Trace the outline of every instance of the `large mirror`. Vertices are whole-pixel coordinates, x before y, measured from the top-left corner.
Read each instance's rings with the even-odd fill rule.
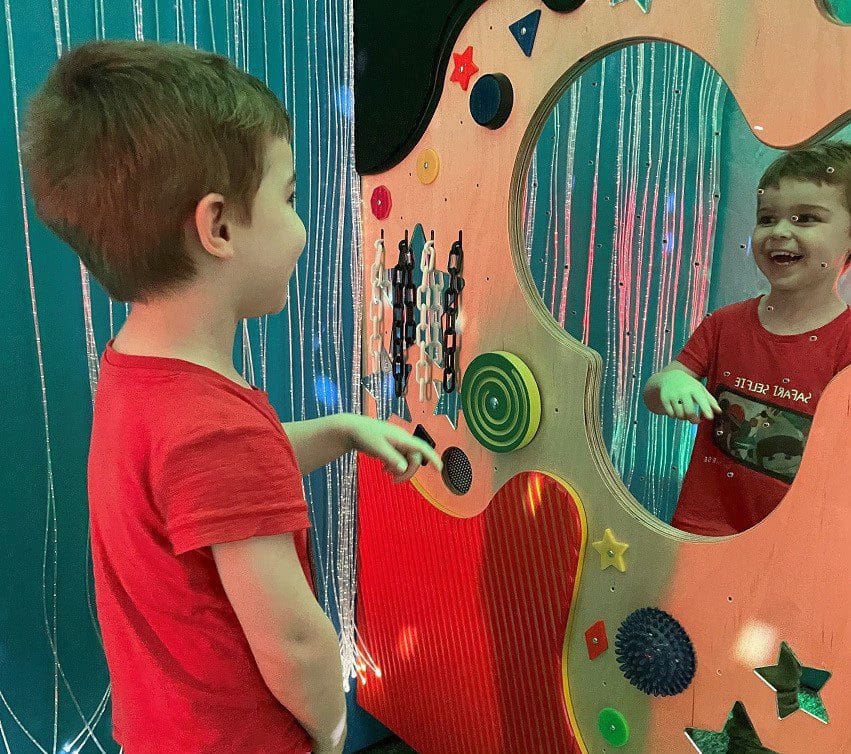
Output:
[[[601,401],[604,438],[614,464],[630,491],[651,513],[666,521],[696,534],[723,535],[746,529],[776,505],[798,468],[815,402],[802,399],[838,365],[828,361],[826,348],[841,332],[850,315],[823,301],[812,311],[778,311],[763,300],[773,286],[806,285],[801,270],[818,262],[813,244],[851,245],[850,194],[837,187],[832,164],[828,164],[824,182],[783,180],[758,193],[761,175],[782,152],[767,147],[754,137],[725,82],[699,56],[669,43],[653,42],[623,48],[598,61],[564,91],[543,126],[527,172],[521,218],[530,272],[544,303],[560,326],[602,355],[604,366]],[[696,338],[712,339],[715,325],[736,315],[740,335],[772,334],[775,348],[800,354],[799,370],[760,381],[761,368],[726,370],[712,396],[711,417],[695,423],[652,413],[645,404],[644,393],[650,377],[678,357],[708,313],[713,313]],[[768,247],[776,252],[768,278],[761,272],[756,260]],[[797,321],[797,334],[808,333],[803,345],[789,334],[787,316]],[[851,302],[849,274],[839,280],[839,296]],[[744,363],[759,356],[743,337]],[[833,329],[813,329],[829,310]],[[829,137],[851,142],[851,127]],[[695,355],[681,358],[697,372]],[[801,204],[828,205],[827,213]],[[835,234],[814,242],[814,234]],[[709,478],[723,468],[721,481]]]

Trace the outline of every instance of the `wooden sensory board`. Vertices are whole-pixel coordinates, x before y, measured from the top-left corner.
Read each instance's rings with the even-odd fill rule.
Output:
[[[365,258],[364,375],[372,369],[368,344],[371,243],[385,232],[387,268],[396,262],[396,242],[418,223],[435,235],[438,269],[446,270],[448,248],[463,229],[465,287],[461,307],[460,374],[477,354],[507,350],[530,368],[541,393],[541,426],[528,446],[506,455],[490,453],[472,437],[461,412],[456,429],[434,411],[436,397],[420,403],[413,374],[407,390],[412,422],[390,419],[410,430],[421,423],[441,450],[454,445],[467,453],[475,474],[468,494],[452,494],[437,471],[422,469],[413,488],[391,490],[377,467],[362,458],[359,488],[360,564],[358,624],[361,635],[383,673],[359,689],[359,702],[422,753],[554,751],[552,742],[533,735],[540,704],[524,701],[521,683],[514,698],[483,693],[480,710],[451,694],[464,688],[465,633],[477,632],[479,646],[496,623],[482,618],[491,557],[509,550],[461,552],[484,539],[461,528],[478,522],[494,536],[538,548],[525,564],[540,563],[541,552],[571,551],[575,555],[567,591],[560,587],[564,642],[558,657],[543,645],[527,675],[542,680],[531,696],[555,695],[563,708],[560,723],[568,731],[562,751],[613,751],[597,729],[600,710],[615,707],[629,723],[630,738],[622,751],[695,752],[685,728],[720,731],[735,701],[742,701],[765,748],[779,752],[851,751],[851,671],[849,554],[851,550],[851,370],[838,375],[821,399],[798,476],[781,506],[762,523],[738,537],[710,541],[672,530],[650,515],[630,494],[611,465],[599,427],[600,356],[568,335],[544,309],[524,260],[518,211],[526,167],[543,123],[568,84],[594,61],[623,45],[663,39],[695,51],[723,76],[756,136],[771,146],[792,147],[829,132],[848,119],[851,95],[851,28],[831,21],[816,0],[654,0],[647,14],[632,0],[611,7],[608,0],[588,0],[571,12],[557,12],[533,0],[488,0],[472,14],[453,45],[458,54],[471,47],[478,71],[466,92],[446,74],[437,108],[418,144],[396,167],[362,179]],[[649,605],[671,613],[687,631],[697,656],[697,675],[683,694],[651,698],[629,684],[618,667],[614,644],[616,629],[630,612]],[[753,671],[777,663],[781,640],[787,642],[803,665],[832,671],[820,694],[831,720],[826,724],[800,710],[780,720],[776,694]],[[524,540],[504,505],[535,516],[523,491],[497,493],[518,476],[530,489],[545,477],[559,485],[549,503],[570,508],[570,541],[537,530]],[[522,573],[524,558],[515,558],[518,589],[499,612],[501,631],[536,632],[534,616],[547,612],[551,584],[546,574]],[[507,122],[495,131],[478,126],[471,117],[468,97],[477,77],[500,72],[512,81],[514,102]],[[450,586],[435,594],[441,564],[472,557],[478,573],[453,576],[467,607],[455,609]],[[625,572],[601,567],[601,556],[592,546],[608,528],[628,546]],[[526,57],[507,27],[538,8],[542,12],[532,55]],[[610,649],[590,661],[584,631],[603,619]],[[381,185],[393,196],[390,216],[380,222],[370,210],[370,195]],[[421,165],[426,148],[440,156],[436,179],[426,185],[417,176],[436,167]],[[474,661],[500,669],[499,641]],[[421,685],[440,683],[439,665],[448,661],[440,701]],[[390,308],[384,316],[384,345],[390,346]],[[551,682],[553,662],[561,669],[561,688]],[[417,572],[417,549],[429,548]],[[375,403],[366,395],[365,410],[375,416]],[[537,607],[525,604],[534,591]]]

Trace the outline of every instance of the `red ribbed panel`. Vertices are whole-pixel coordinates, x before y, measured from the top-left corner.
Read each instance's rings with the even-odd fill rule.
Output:
[[[582,517],[569,491],[552,478],[537,472],[520,474],[502,488],[484,513],[472,519],[451,518],[430,505],[410,484],[394,486],[374,459],[359,459],[359,558],[358,624],[361,637],[382,672],[380,678],[367,670],[366,683],[358,688],[359,703],[422,754],[580,754],[565,708],[562,681],[562,652],[582,543]]]

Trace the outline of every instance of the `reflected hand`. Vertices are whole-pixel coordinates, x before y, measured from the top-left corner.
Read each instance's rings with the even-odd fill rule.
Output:
[[[421,466],[424,460],[433,465],[438,471],[442,470],[443,464],[437,453],[424,441],[412,435],[403,429],[389,423],[368,417],[354,415],[349,418],[349,430],[353,448],[383,461],[385,470],[393,476],[394,482],[399,483],[410,480]]]
[[[345,735],[338,745],[322,744],[314,743],[311,750],[312,754],[340,754],[344,751]]]
[[[680,370],[673,370],[664,372],[660,377],[659,390],[659,399],[666,413],[670,417],[689,421],[697,425],[702,418],[712,419],[717,415],[722,414],[722,410],[714,397],[699,380]]]
[[[344,735],[341,741],[337,745],[327,744],[321,744],[314,742],[311,750],[312,754],[343,754],[346,736]]]

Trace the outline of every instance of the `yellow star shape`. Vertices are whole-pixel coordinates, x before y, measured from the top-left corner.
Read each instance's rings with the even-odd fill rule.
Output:
[[[627,571],[627,566],[624,555],[629,546],[627,543],[619,542],[615,537],[611,529],[607,528],[604,533],[603,539],[592,543],[593,548],[600,554],[601,562],[601,570],[613,566],[623,573]]]

